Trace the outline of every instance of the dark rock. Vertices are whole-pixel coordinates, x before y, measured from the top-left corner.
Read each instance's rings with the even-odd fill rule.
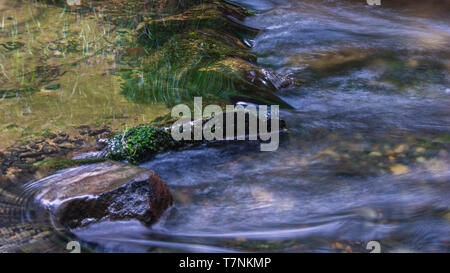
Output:
[[[110,161],[101,163],[82,166],[63,171],[31,184],[42,187],[35,196],[38,203],[51,212],[62,225],[72,228],[80,227],[103,220],[114,220],[137,219],[148,225],[157,221],[164,211],[174,203],[168,188],[155,172],[131,165]]]
[[[35,140],[35,144],[39,144],[45,142],[46,139],[44,138],[40,139]]]
[[[101,128],[99,129],[89,129],[88,131],[88,135],[91,136],[96,136],[101,135],[105,133],[110,133],[110,130],[107,128]]]
[[[192,147],[203,143],[210,144],[214,142],[219,142],[223,144],[238,140],[250,140],[255,138],[255,135],[251,135],[250,124],[251,120],[257,120],[257,133],[256,138],[260,137],[260,127],[261,123],[259,121],[262,117],[257,113],[250,112],[244,109],[244,108],[252,104],[241,101],[239,103],[243,108],[230,113],[224,112],[214,117],[221,121],[223,136],[217,140],[207,140],[203,137],[202,140],[194,140],[194,127],[198,126],[203,128],[213,117],[207,117],[193,121],[188,121],[182,124],[172,125],[162,128],[151,126],[141,126],[130,128],[115,136],[106,140],[106,150],[108,159],[121,161],[126,160],[131,163],[134,164],[150,159],[156,154],[185,147]],[[234,117],[234,124],[238,124],[238,113],[243,114],[245,124],[243,134],[238,133],[237,128],[234,128],[234,138],[226,138],[226,117],[228,113]],[[268,132],[286,132],[286,125],[285,121],[280,119],[278,128],[271,128],[270,106],[268,112],[264,119],[267,124],[267,128]],[[190,132],[190,140],[174,140],[171,134],[171,130],[178,130],[181,132],[185,129]],[[260,106],[254,105],[256,109]]]
[[[20,154],[19,157],[23,159],[24,158],[34,158],[38,157],[43,153],[32,151],[30,152],[25,152]]]

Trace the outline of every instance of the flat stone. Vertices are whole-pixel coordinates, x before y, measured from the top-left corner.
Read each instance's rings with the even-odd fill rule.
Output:
[[[107,161],[98,164],[86,165],[62,171],[41,180],[31,183],[30,187],[40,187],[39,191],[35,193],[35,199],[41,206],[50,211],[61,224],[70,228],[82,227],[95,222],[106,220],[116,220],[137,219],[147,225],[151,225],[158,220],[165,210],[173,204],[173,200],[168,188],[154,171],[143,169],[132,165],[111,161]]]

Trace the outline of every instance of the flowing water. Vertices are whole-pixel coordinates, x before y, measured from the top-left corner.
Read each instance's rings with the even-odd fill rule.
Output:
[[[443,0],[437,5],[385,5],[370,7],[363,1],[335,1],[256,0],[237,2],[257,11],[246,20],[244,24],[266,30],[251,43],[259,64],[304,81],[302,86],[279,91],[278,95],[295,108],[280,112],[289,129],[281,138],[279,149],[275,152],[261,152],[258,145],[250,143],[233,144],[221,147],[201,147],[191,150],[162,154],[140,166],[156,171],[170,187],[176,203],[155,226],[148,228],[135,221],[98,223],[63,235],[81,241],[86,248],[98,251],[174,252],[185,251],[201,251],[224,252],[232,251],[341,252],[366,252],[367,241],[379,241],[382,251],[410,251],[445,252],[450,250],[450,172],[449,168],[450,98],[450,52],[450,21],[445,15],[448,7]],[[51,239],[44,246],[56,244]]]

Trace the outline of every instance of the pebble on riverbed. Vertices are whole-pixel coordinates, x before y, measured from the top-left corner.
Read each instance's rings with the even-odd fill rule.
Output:
[[[54,133],[48,130],[45,131],[40,135],[28,140],[20,142],[13,146],[0,151],[0,181],[19,181],[24,182],[36,176],[40,178],[47,173],[54,170],[59,169],[58,165],[65,166],[64,164],[58,163],[58,158],[62,161],[66,162],[69,157],[66,157],[73,153],[81,153],[85,152],[98,151],[102,149],[103,144],[95,141],[101,138],[105,138],[111,135],[111,131],[108,127],[92,128],[85,126],[74,130],[69,133],[64,132]],[[77,162],[71,162],[73,166]]]

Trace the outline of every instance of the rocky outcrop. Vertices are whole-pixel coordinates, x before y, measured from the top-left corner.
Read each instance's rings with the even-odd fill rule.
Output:
[[[58,222],[67,227],[72,228],[82,227],[98,221],[109,220],[116,220],[137,219],[149,226],[160,218],[163,212],[173,204],[173,200],[168,188],[155,172],[130,165],[117,162],[108,161],[101,163],[82,166],[62,171],[39,181],[33,182],[33,185],[39,185],[40,189],[35,195],[38,204],[51,212]]]
[[[117,160],[126,160],[133,164],[149,158],[157,153],[162,152],[182,146],[184,144],[173,140],[169,130],[165,128],[159,128],[151,126],[140,126],[125,130],[121,133],[107,140],[107,155],[110,159]]]

